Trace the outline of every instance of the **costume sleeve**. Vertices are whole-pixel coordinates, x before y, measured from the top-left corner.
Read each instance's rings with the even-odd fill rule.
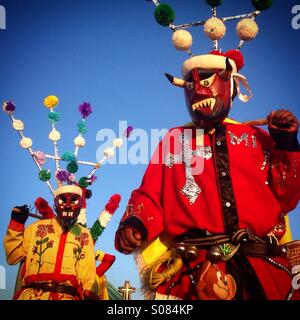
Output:
[[[78,276],[82,284],[83,294],[85,299],[89,299],[93,300],[97,299],[99,291],[98,288],[98,284],[96,276],[96,266],[94,250],[94,243],[92,238],[89,233],[89,239],[88,243],[85,247],[84,253],[85,257],[79,261],[79,265],[77,271]]]
[[[260,129],[261,137],[261,143],[265,152],[265,161],[269,163],[269,178],[268,180],[270,188],[278,201],[284,213],[287,213],[295,209],[300,199],[300,150],[298,141],[296,136],[292,137],[292,141],[289,136],[282,134],[275,136],[277,141],[275,143],[273,140],[267,133]]]
[[[99,277],[100,277],[111,267],[115,260],[115,256],[106,253],[98,250],[96,253],[96,259],[99,261],[101,261],[100,265],[97,267],[96,272]]]
[[[30,226],[25,229],[23,224],[17,222],[11,219],[3,242],[6,254],[7,263],[10,265],[14,265],[25,259],[27,254],[30,240],[31,236],[32,229]]]
[[[131,197],[127,206],[126,211],[121,220],[119,228],[120,229],[126,226],[129,226],[139,231],[142,235],[142,240],[151,240],[158,236],[162,232],[163,228],[162,190],[163,182],[162,147],[162,143],[160,143],[155,152],[150,163],[147,168],[140,187],[132,192]]]

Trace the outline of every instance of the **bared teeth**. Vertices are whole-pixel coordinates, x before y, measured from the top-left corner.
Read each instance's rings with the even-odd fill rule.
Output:
[[[192,105],[192,109],[193,111],[198,110],[205,108],[210,108],[212,111],[216,103],[216,100],[213,98],[208,98],[210,99],[206,99],[196,103]]]

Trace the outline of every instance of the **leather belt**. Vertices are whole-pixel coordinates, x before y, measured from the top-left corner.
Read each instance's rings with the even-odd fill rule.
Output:
[[[65,285],[58,284],[54,282],[45,282],[43,283],[32,283],[26,286],[23,286],[23,288],[30,288],[38,290],[42,290],[44,292],[52,292],[66,294],[76,297],[74,296],[81,298],[80,294],[78,292],[74,287]]]

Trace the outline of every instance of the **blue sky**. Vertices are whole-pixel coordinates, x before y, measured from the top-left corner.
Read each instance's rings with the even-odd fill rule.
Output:
[[[81,0],[9,0],[0,2],[6,8],[7,30],[0,30],[0,101],[13,100],[17,105],[16,117],[25,121],[25,134],[32,138],[35,149],[52,152],[51,144],[47,137],[50,129],[47,119],[47,111],[42,104],[43,98],[51,93],[57,95],[61,101],[57,110],[62,115],[58,127],[63,137],[61,144],[65,150],[72,149],[72,141],[76,134],[76,123],[79,119],[77,108],[82,101],[89,101],[95,110],[88,120],[87,146],[80,152],[80,158],[93,161],[104,143],[96,139],[97,132],[106,127],[118,132],[119,121],[126,121],[135,128],[142,128],[150,135],[151,129],[171,128],[189,121],[182,90],[171,86],[163,76],[164,71],[179,77],[182,62],[187,58],[185,54],[177,51],[172,46],[170,29],[159,26],[153,18],[154,7],[151,2],[140,0],[85,1]],[[272,8],[258,17],[260,32],[257,39],[247,44],[243,50],[246,64],[241,71],[249,80],[254,96],[247,105],[235,100],[231,114],[232,118],[241,121],[265,117],[271,111],[278,108],[286,108],[292,111],[300,118],[299,100],[300,46],[300,31],[291,29],[292,7],[300,1],[276,0]],[[137,272],[132,256],[124,256],[114,250],[113,242],[114,234],[132,190],[140,185],[146,164],[125,164],[121,165],[106,165],[98,171],[98,180],[93,187],[93,197],[88,203],[88,223],[92,224],[110,196],[115,193],[122,194],[123,199],[120,207],[98,242],[96,247],[117,256],[115,264],[107,273],[108,279],[117,287],[129,279],[134,287],[139,287]],[[2,182],[0,204],[1,217],[0,238],[4,238],[12,206],[32,203],[39,195],[52,202],[47,186],[37,179],[37,171],[32,161],[25,151],[18,146],[19,138],[6,115],[0,112],[0,135],[1,165],[0,178]],[[167,0],[175,11],[177,24],[209,18],[210,10],[203,0]],[[0,264],[6,268],[6,290],[0,290],[0,299],[9,299],[12,295],[17,267],[6,266],[4,250],[0,248]],[[221,16],[250,12],[252,8],[250,0],[238,1],[225,1],[219,10]],[[193,53],[198,54],[207,53],[212,47],[200,28],[193,28],[192,33],[194,38]],[[236,23],[230,22],[225,40],[221,41],[223,52],[235,47],[239,43],[234,30]],[[300,207],[291,214],[292,229],[295,238],[299,238]],[[128,141],[128,148],[133,147],[139,141]],[[141,295],[137,294],[133,297],[139,299]]]

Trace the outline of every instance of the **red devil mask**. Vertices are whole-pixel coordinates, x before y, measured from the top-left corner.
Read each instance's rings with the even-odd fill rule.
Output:
[[[226,70],[206,70],[199,68],[194,68],[188,75],[185,80],[188,85],[184,88],[187,107],[192,120],[196,123],[202,126],[208,123],[215,123],[222,122],[227,116],[230,110],[232,99],[232,86],[233,84],[231,80],[232,67],[227,58],[226,63]]]
[[[80,197],[80,195],[73,193],[62,193],[55,197],[54,202],[56,211],[60,222],[63,227],[64,228],[68,230],[75,224],[79,215],[81,207],[82,207],[82,197]]]

